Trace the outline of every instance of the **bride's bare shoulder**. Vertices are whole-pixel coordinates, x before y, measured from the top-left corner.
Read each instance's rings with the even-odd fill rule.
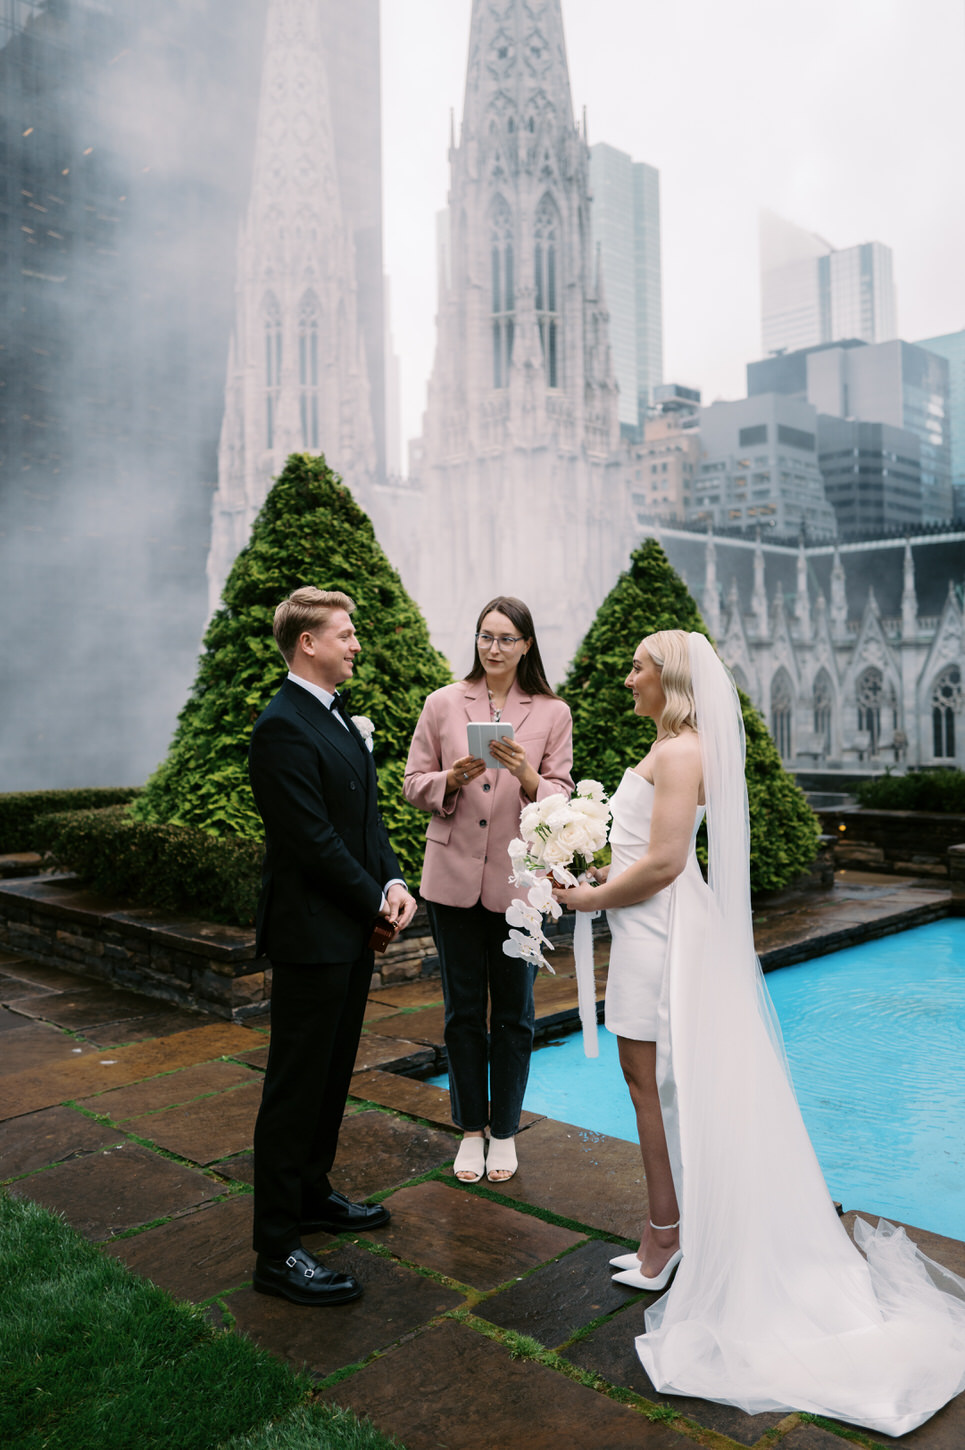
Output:
[[[654,770],[662,769],[676,772],[682,769],[688,771],[695,769],[699,771],[701,767],[700,745],[697,733],[690,728],[683,728],[677,735],[663,739],[657,748],[652,748],[649,759]]]

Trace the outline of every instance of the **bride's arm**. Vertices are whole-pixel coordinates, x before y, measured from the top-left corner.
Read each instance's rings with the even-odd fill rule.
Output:
[[[555,894],[562,904],[577,910],[612,909],[631,905],[646,899],[672,883],[683,870],[689,855],[701,783],[701,762],[697,736],[687,732],[666,743],[652,758],[654,793],[650,842],[647,852],[613,880],[595,888],[583,886]]]

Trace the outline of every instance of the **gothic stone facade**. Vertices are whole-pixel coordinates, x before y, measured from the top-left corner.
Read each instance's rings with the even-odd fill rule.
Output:
[[[965,574],[965,531],[950,528],[910,537],[831,546],[776,546],[746,539],[708,537],[669,528],[659,535],[669,557],[701,603],[704,617],[737,681],[762,710],[785,762],[801,767],[842,768],[965,765],[965,630],[962,581]]]

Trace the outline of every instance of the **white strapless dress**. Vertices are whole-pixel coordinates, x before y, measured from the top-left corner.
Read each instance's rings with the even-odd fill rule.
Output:
[[[781,1037],[751,943],[733,939],[718,913],[716,896],[704,882],[692,848],[686,869],[671,886],[644,904],[607,913],[613,939],[606,1003],[606,1028],[626,1037],[656,1041],[658,1089],[681,1216],[682,1261],[669,1291],[645,1312],[646,1332],[635,1339],[639,1357],[656,1390],[733,1404],[750,1413],[803,1410],[900,1436],[965,1389],[965,1281],[924,1256],[900,1228],[856,1220],[856,1249],[834,1209],[800,1114],[786,1068]],[[646,851],[653,803],[653,785],[628,769],[613,799],[613,877]]]
[[[694,852],[694,841],[704,813],[702,806],[697,812],[687,865],[679,877],[669,886],[643,902],[606,912],[611,939],[604,1019],[607,1030],[622,1037],[644,1041],[657,1041],[659,1010],[668,957],[668,944],[671,913],[677,898],[691,899],[697,911],[702,909],[700,898],[707,890]],[[612,821],[609,839],[612,853],[609,880],[613,880],[646,853],[649,843],[654,791],[651,781],[629,768],[611,799]]]

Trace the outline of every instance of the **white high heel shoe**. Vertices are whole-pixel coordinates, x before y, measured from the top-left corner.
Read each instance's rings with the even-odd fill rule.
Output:
[[[653,1291],[664,1288],[682,1257],[682,1252],[679,1248],[671,1257],[660,1274],[651,1278],[644,1276],[641,1271],[641,1261],[635,1252],[615,1257],[610,1260],[610,1265],[621,1271],[612,1276],[614,1282],[625,1283],[639,1289]],[[656,1225],[650,1220],[650,1228],[657,1231],[669,1231],[679,1227],[680,1219],[669,1225]]]
[[[682,1252],[679,1248],[671,1257],[660,1274],[654,1277],[646,1277],[637,1269],[630,1268],[612,1276],[612,1281],[623,1283],[641,1290],[654,1291],[662,1289],[667,1285],[674,1271],[682,1258]]]

